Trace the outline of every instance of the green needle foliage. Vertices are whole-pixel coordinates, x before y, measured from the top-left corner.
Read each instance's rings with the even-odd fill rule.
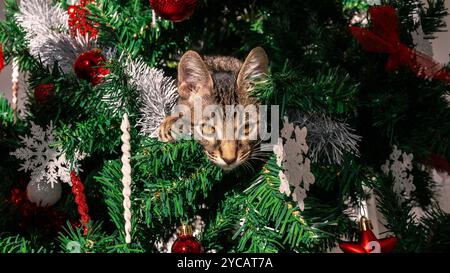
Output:
[[[361,205],[361,201],[375,194],[379,212],[383,215],[389,232],[400,238],[395,252],[448,252],[450,248],[449,215],[437,204],[438,185],[430,179],[429,159],[433,154],[450,160],[450,108],[445,96],[450,94],[448,83],[421,79],[403,66],[394,72],[385,72],[386,54],[365,52],[348,31],[349,21],[355,12],[364,13],[370,5],[364,0],[211,1],[200,0],[192,17],[177,24],[160,18],[152,27],[152,11],[148,0],[97,0],[87,6],[88,16],[98,30],[97,47],[110,50],[106,65],[110,72],[101,84],[95,85],[77,78],[72,71],[64,72],[58,62],[46,66],[39,56],[31,56],[25,31],[16,20],[19,7],[15,0],[5,0],[6,19],[0,22],[0,39],[7,64],[16,58],[22,71],[28,73],[25,111],[14,124],[13,112],[6,99],[0,96],[0,252],[9,253],[49,252],[120,253],[158,252],[158,243],[168,241],[180,224],[201,217],[205,227],[198,237],[206,251],[267,253],[284,252],[308,253],[330,251],[340,239],[357,240],[358,231],[353,208]],[[266,83],[257,86],[252,94],[264,104],[280,106],[280,121],[291,112],[325,116],[331,121],[343,121],[360,136],[359,155],[345,150],[340,164],[318,159],[310,165],[316,180],[307,193],[304,210],[290,197],[280,192],[279,166],[271,152],[263,162],[252,162],[252,168],[224,172],[210,162],[199,144],[192,140],[164,143],[141,134],[136,124],[140,116],[139,92],[126,72],[126,58],[143,60],[147,65],[164,70],[166,75],[176,77],[178,61],[188,48],[206,55],[227,55],[242,58],[255,46],[261,46],[267,51],[270,61],[270,74]],[[31,121],[44,127],[51,122],[55,127],[56,144],[61,146],[69,159],[79,152],[86,154],[79,171],[84,185],[91,218],[86,235],[80,223],[76,205],[69,186],[63,185],[62,199],[48,210],[64,213],[64,220],[57,232],[51,232],[41,223],[31,226],[21,224],[26,219],[20,206],[11,201],[13,189],[25,189],[20,181],[29,181],[29,174],[19,170],[21,162],[9,154],[20,146],[20,136],[29,135]],[[444,0],[428,0],[426,4],[402,0],[382,0],[397,9],[401,24],[399,32],[402,42],[414,49],[413,33],[421,27],[427,39],[433,39],[437,31],[446,31],[444,19],[447,14]],[[412,174],[416,191],[403,203],[393,189],[394,177],[383,173],[380,166],[388,159],[394,145],[414,156]],[[132,244],[125,244],[120,125],[124,112],[130,119],[132,183],[131,188]],[[39,84],[54,84],[54,91],[44,103],[37,100],[34,90]],[[70,1],[53,0],[66,10]],[[415,214],[418,209],[424,212],[422,218]]]

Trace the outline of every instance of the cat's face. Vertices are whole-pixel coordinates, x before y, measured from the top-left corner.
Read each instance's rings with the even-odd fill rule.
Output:
[[[259,143],[257,134],[257,130],[259,122],[257,114],[253,115],[248,115],[240,119],[236,113],[226,113],[226,111],[220,111],[219,118],[215,119],[208,115],[203,115],[201,121],[194,127],[195,133],[199,136],[199,142],[203,147],[206,154],[213,163],[225,170],[229,171],[241,165],[249,160],[259,150]],[[228,119],[232,116],[232,120]],[[212,118],[215,121],[211,122]]]
[[[202,145],[207,156],[213,163],[225,170],[231,170],[243,164],[253,157],[259,148],[259,141],[257,135],[259,120],[259,116],[254,107],[254,112],[242,112],[243,108],[259,105],[258,101],[249,95],[256,82],[266,79],[268,67],[268,58],[263,48],[254,48],[243,63],[236,59],[228,57],[207,57],[203,59],[195,52],[189,51],[183,55],[178,68],[178,89],[180,96],[179,104],[187,105],[190,109],[193,129],[197,140]],[[193,110],[195,101],[200,103],[203,109],[211,107],[216,111],[202,111],[201,115],[195,116]],[[235,107],[234,111],[230,111],[230,106]]]

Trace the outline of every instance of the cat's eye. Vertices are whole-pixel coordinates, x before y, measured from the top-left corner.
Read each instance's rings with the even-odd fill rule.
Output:
[[[248,124],[247,122],[244,126],[245,133],[248,133],[250,128],[249,122]]]
[[[205,134],[210,135],[215,134],[215,127],[206,125],[203,125],[202,130],[203,134]]]

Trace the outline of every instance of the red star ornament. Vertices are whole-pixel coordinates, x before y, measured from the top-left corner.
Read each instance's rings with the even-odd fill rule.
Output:
[[[381,239],[378,239],[371,230],[372,226],[371,222],[367,218],[363,217],[361,218],[360,227],[361,231],[359,241],[357,242],[340,242],[339,246],[344,253],[388,253],[392,251],[395,247],[397,243],[397,238],[393,236]]]

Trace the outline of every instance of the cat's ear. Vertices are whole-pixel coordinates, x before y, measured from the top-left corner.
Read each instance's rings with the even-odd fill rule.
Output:
[[[264,49],[260,47],[256,47],[250,52],[242,66],[238,76],[237,81],[238,85],[242,87],[247,86],[248,84],[252,85],[256,82],[263,80],[267,77],[268,69],[268,57]]]
[[[178,87],[179,93],[182,98],[188,99],[192,94],[201,95],[209,95],[213,86],[213,82],[207,67],[202,59],[198,53],[194,51],[187,51],[182,57],[179,64],[178,69]]]

